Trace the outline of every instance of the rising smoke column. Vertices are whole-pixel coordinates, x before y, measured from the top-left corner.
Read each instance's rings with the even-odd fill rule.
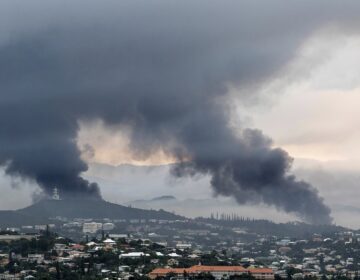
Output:
[[[211,176],[212,187],[219,195],[232,196],[240,203],[265,203],[295,214],[309,222],[330,223],[329,209],[312,186],[298,180],[288,173],[292,160],[285,151],[272,147],[271,140],[259,131],[229,125],[230,114],[228,84],[242,89],[236,98],[241,100],[256,94],[256,89],[271,79],[283,74],[289,61],[294,58],[299,47],[314,30],[330,23],[346,29],[356,30],[358,2],[349,1],[351,8],[336,3],[304,1],[287,5],[282,1],[267,1],[260,6],[252,1],[216,2],[200,1],[185,3],[166,1],[143,2],[125,1],[94,2],[90,1],[70,1],[72,8],[71,13],[63,1],[59,4],[46,1],[33,1],[23,7],[25,15],[19,18],[17,7],[10,3],[15,1],[1,3],[0,18],[8,21],[0,27],[0,162],[8,174],[34,180],[49,194],[55,185],[64,196],[100,197],[98,186],[81,178],[88,165],[81,159],[76,139],[80,121],[100,120],[114,128],[119,124],[131,127],[131,150],[137,156],[145,158],[160,148],[180,161],[172,173],[177,176],[187,176],[200,173]]]

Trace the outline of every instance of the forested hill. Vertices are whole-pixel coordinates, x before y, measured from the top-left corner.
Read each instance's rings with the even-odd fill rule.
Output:
[[[69,199],[67,200],[43,200],[38,203],[17,211],[17,212],[39,217],[53,217],[60,216],[70,218],[87,218],[100,219],[104,218],[115,219],[159,219],[170,220],[183,219],[183,217],[161,210],[147,210],[136,208],[128,207],[102,200],[73,200]]]
[[[196,220],[208,223],[220,225],[225,226],[223,227],[239,228],[239,230],[243,230],[249,233],[254,233],[264,235],[271,235],[288,237],[305,238],[310,236],[316,233],[319,234],[331,234],[342,231],[348,231],[349,229],[340,226],[334,225],[315,225],[299,222],[277,223],[267,220],[259,220],[247,218],[227,219],[201,218],[197,218]]]
[[[67,200],[44,200],[25,208],[12,211],[0,211],[0,227],[18,226],[49,223],[50,218],[60,217],[73,218],[84,218],[101,219],[105,218],[114,219],[152,219],[175,220],[183,219],[185,218],[163,210],[147,210],[123,206],[101,200],[89,200],[69,199]]]

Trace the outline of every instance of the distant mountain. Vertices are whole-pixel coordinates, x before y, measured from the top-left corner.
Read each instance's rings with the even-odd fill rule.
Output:
[[[125,203],[128,205],[135,205],[135,207],[144,208],[146,209],[147,204],[150,204],[160,202],[158,203],[172,201],[177,201],[176,197],[171,195],[165,195],[163,196],[155,197],[151,199],[140,199],[132,201]]]
[[[163,196],[158,196],[151,199],[139,199],[128,202],[127,204],[140,203],[146,203],[157,202],[173,200],[177,200],[175,196],[171,195],[161,195]]]
[[[174,196],[170,195],[163,195],[165,196],[161,196],[153,198],[152,201],[162,201],[166,200],[164,201],[172,200],[176,200],[176,198]]]
[[[53,218],[59,216],[69,218],[87,218],[100,219],[104,218],[115,219],[160,219],[169,220],[184,219],[183,217],[161,210],[147,210],[123,206],[102,200],[88,200],[70,199],[68,200],[44,200],[25,208],[13,211],[0,211],[0,226],[15,226],[48,223],[50,218]]]

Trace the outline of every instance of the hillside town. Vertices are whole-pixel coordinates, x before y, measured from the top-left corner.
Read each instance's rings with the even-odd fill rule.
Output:
[[[157,220],[101,221],[77,220],[63,222],[60,228],[59,223],[47,225],[23,226],[19,228],[5,228],[0,235],[0,279],[165,279],[320,279],[357,279],[359,271],[360,243],[360,233],[353,231],[343,231],[328,233],[312,233],[305,238],[287,237],[283,235],[272,235],[254,232],[247,228],[225,226],[207,219],[171,221]],[[74,239],[68,237],[72,234]]]

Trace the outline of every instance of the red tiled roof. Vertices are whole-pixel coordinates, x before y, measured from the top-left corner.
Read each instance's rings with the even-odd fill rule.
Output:
[[[247,273],[247,272],[255,274],[264,273],[273,273],[273,270],[269,268],[249,268],[247,269],[241,266],[210,266],[196,265],[189,268],[157,268],[153,270],[150,274],[155,275],[165,275],[169,273],[181,274],[185,272],[190,274],[194,274],[204,272],[238,272]]]
[[[165,275],[169,273],[171,273],[180,274],[187,270],[186,268],[158,268],[154,269],[151,273],[150,271],[150,274],[154,274]]]
[[[193,266],[188,269],[189,272],[194,272],[217,271],[232,271],[241,272],[245,272],[247,271],[244,267],[240,266],[211,266],[195,265],[197,266]]]
[[[273,273],[273,270],[270,268],[251,268],[247,269],[250,273]]]

